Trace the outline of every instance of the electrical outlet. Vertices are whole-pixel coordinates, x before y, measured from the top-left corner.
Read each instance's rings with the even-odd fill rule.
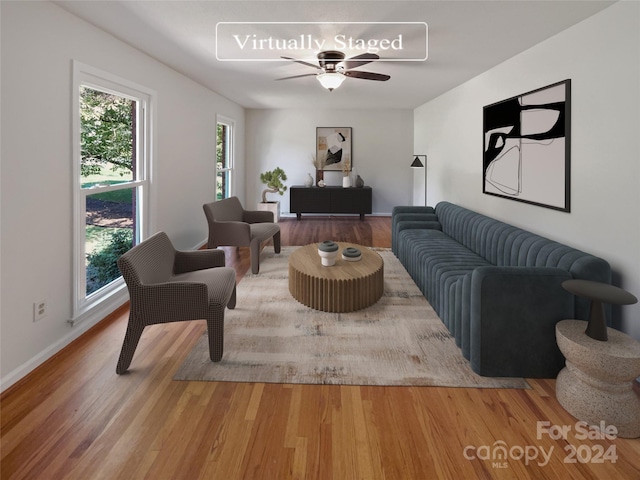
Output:
[[[33,303],[33,321],[36,322],[40,320],[46,316],[46,304],[45,300],[43,300]]]

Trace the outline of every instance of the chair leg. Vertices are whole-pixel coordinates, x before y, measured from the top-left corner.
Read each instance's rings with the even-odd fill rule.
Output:
[[[250,253],[251,269],[253,274],[259,274],[259,265],[260,249],[261,243],[258,241],[252,241],[250,245]]]
[[[116,369],[116,373],[119,375],[125,373],[128,369],[145,326],[145,325],[138,321],[130,315],[129,321],[118,362]]]
[[[224,307],[220,308],[215,308],[209,315],[207,319],[208,340],[210,356],[211,361],[218,362],[222,359],[223,354],[224,332]]]
[[[232,309],[234,309],[236,305],[236,286],[234,285],[232,293],[230,298],[227,304],[227,308]]]
[[[279,230],[273,237],[274,247],[274,252],[277,254],[281,252],[281,234]]]

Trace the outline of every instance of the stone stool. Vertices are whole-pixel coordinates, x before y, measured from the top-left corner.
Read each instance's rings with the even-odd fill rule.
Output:
[[[617,436],[625,438],[640,438],[640,396],[634,391],[633,382],[640,374],[640,343],[624,333],[611,328],[607,328],[608,341],[595,340],[585,333],[587,322],[578,320],[564,320],[556,323],[556,337],[559,348],[566,359],[566,366],[559,374],[556,381],[556,395],[560,404],[577,419],[598,427],[602,421],[617,428]]]

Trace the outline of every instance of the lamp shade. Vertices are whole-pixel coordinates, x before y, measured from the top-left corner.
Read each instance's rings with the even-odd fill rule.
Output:
[[[409,166],[412,168],[423,168],[424,166],[422,162],[420,160],[418,156],[415,156],[413,163]]]
[[[330,91],[340,86],[344,80],[345,76],[339,73],[323,73],[315,76],[322,86]]]

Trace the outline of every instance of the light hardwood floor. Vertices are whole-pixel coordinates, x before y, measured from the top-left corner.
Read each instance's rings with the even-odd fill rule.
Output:
[[[1,395],[1,479],[12,479],[270,479],[461,479],[486,478],[585,479],[640,479],[640,439],[582,439],[575,420],[555,401],[555,380],[530,380],[531,390],[467,389],[424,387],[378,387],[189,382],[172,381],[172,376],[205,329],[204,322],[188,322],[147,327],[136,352],[129,375],[116,376],[115,368],[129,313],[126,305]],[[299,245],[330,239],[383,247],[390,247],[390,218],[369,216],[363,223],[353,217],[303,217],[302,221],[284,219],[281,223],[283,245]],[[226,248],[227,265],[235,267],[239,281],[249,267],[248,249]],[[548,433],[539,433],[538,422],[547,422],[553,434],[561,427],[572,429],[565,437],[553,439]],[[505,446],[506,460],[494,457]],[[542,452],[551,456],[545,464]]]

